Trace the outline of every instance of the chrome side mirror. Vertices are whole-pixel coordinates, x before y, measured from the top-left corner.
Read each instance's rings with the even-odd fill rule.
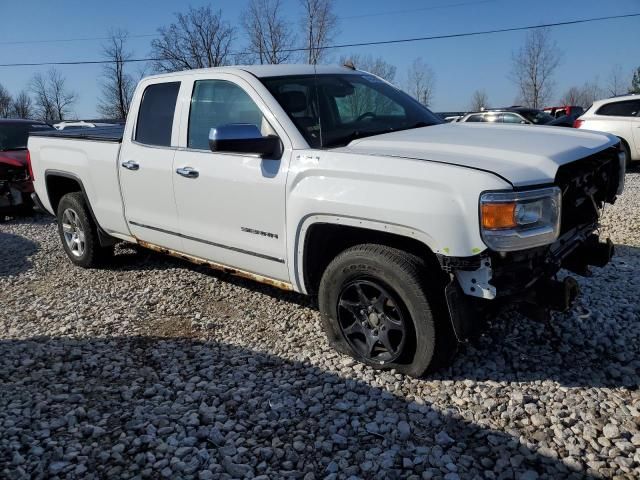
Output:
[[[257,126],[253,124],[227,124],[211,128],[209,135],[209,146],[212,152],[225,152],[254,154],[276,158],[280,158],[282,154],[282,145],[279,137],[271,135],[269,136],[263,136]]]

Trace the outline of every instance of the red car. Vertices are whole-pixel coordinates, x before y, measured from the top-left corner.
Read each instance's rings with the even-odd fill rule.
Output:
[[[30,132],[55,129],[46,123],[30,120],[8,119],[0,119],[0,214],[12,213],[18,211],[26,212],[31,210],[33,204],[30,195],[34,190],[27,163],[27,141]]]

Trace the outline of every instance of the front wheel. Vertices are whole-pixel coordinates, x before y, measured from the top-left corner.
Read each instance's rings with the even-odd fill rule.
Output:
[[[449,349],[447,357],[456,346],[450,342],[451,329],[446,319],[435,319],[433,307],[439,302],[436,298],[429,299],[428,291],[434,297],[438,295],[439,271],[430,276],[421,259],[404,251],[381,245],[364,244],[349,248],[336,257],[324,271],[319,290],[319,305],[324,328],[330,344],[338,350],[376,368],[391,369],[413,376],[422,376],[444,349]]]
[[[113,250],[109,247],[102,247],[99,242],[97,228],[91,217],[83,194],[79,192],[73,192],[63,196],[57,207],[58,230],[64,249],[72,263],[85,268],[95,267],[102,264],[110,255]]]

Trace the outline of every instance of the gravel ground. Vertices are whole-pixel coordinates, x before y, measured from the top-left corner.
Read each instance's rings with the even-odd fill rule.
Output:
[[[618,254],[612,264],[579,281],[584,292],[574,312],[555,316],[550,327],[513,313],[502,314],[481,338],[462,348],[452,368],[421,380],[371,370],[329,349],[321,332],[318,313],[308,299],[203,269],[142,250],[119,248],[113,268],[89,271],[73,267],[64,256],[52,219],[42,216],[0,224],[0,478],[306,478],[412,478],[435,479],[638,478],[640,474],[640,196],[640,172],[629,173],[627,191],[615,206],[606,210],[602,223],[617,245]]]

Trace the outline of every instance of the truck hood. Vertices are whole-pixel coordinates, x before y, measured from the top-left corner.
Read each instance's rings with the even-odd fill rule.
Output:
[[[0,164],[4,164],[13,167],[22,167],[26,166],[27,150],[8,150],[6,151],[0,151]]]
[[[513,125],[490,125],[458,123],[439,125],[384,134],[353,141],[341,150],[346,152],[388,156],[445,163],[486,171],[496,174],[517,187],[552,183],[560,166],[602,151],[618,142],[615,136],[604,133],[556,127]]]

